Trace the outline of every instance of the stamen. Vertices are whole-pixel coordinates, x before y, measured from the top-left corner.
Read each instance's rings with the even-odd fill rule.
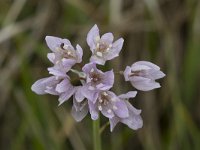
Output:
[[[60,60],[56,61],[56,64],[59,64],[60,61],[58,61]]]
[[[55,49],[56,51],[60,51],[62,49],[60,47],[56,47]]]
[[[69,51],[66,52],[68,53],[66,54],[71,55],[71,52]]]
[[[98,42],[96,47],[98,48],[96,49],[99,49],[100,44]]]
[[[65,44],[64,44],[63,48],[66,50],[67,50],[69,46]]]
[[[105,92],[103,92],[103,95],[105,96],[109,95]]]
[[[98,106],[98,108],[101,112],[102,110],[102,106]]]
[[[113,108],[115,110],[119,109],[114,105]]]
[[[100,36],[96,36],[95,39],[96,43],[97,42],[100,40]]]
[[[97,52],[97,56],[102,57],[104,55],[100,52]]]
[[[94,68],[93,67],[90,71],[90,72],[94,72]]]
[[[100,98],[99,97],[99,102],[102,103],[104,101]]]
[[[105,105],[109,104],[108,103],[108,101],[104,100],[103,103]]]
[[[112,110],[110,109],[107,110],[108,113],[112,113]]]

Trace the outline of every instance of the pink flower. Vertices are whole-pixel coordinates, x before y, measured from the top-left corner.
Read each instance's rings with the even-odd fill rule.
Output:
[[[111,132],[112,132],[114,128],[117,124],[119,122],[120,122],[127,125],[130,128],[134,130],[136,130],[142,127],[143,125],[143,121],[140,115],[141,111],[142,110],[139,110],[132,106],[128,101],[130,98],[134,98],[135,97],[137,92],[133,91],[131,91],[125,94],[120,95],[117,97],[121,100],[119,101],[124,101],[124,103],[125,103],[128,110],[128,114],[130,114],[126,117],[115,116],[109,119],[110,123],[110,128]]]
[[[110,60],[118,56],[120,51],[121,51],[123,45],[124,39],[122,38],[119,39],[113,43],[113,40],[114,38],[112,33],[106,33],[100,37],[99,33],[99,29],[98,29],[97,25],[94,25],[90,31],[88,33],[87,38],[87,42],[90,47],[91,52],[92,50],[92,55],[90,59],[91,62],[94,62],[98,64],[104,65],[107,60]]]
[[[86,64],[82,69],[86,76],[86,81],[83,88],[82,89],[82,93],[88,100],[93,102],[94,104],[96,100],[99,92],[106,90],[108,90],[113,87],[114,81],[114,75],[113,70],[107,71],[108,72],[103,72],[100,70],[96,68],[96,64],[94,63],[88,63],[90,64]]]
[[[144,61],[139,61],[135,63],[130,67],[131,66],[127,66],[124,72],[125,81],[130,81],[133,87],[134,87],[139,90],[144,91],[148,91],[153,89],[161,87],[160,86],[160,84],[154,80],[162,78],[166,75],[161,71],[160,72],[160,68],[156,65],[150,62]]]
[[[78,44],[76,47],[76,51],[74,48],[71,44],[71,42],[67,39],[63,39],[56,37],[50,36],[46,36],[46,38],[45,39],[48,46],[52,51],[54,53],[48,53],[47,58],[55,65],[62,63],[64,65],[65,69],[65,70],[69,70],[74,64],[79,63],[82,61],[82,57],[83,53],[82,49]]]

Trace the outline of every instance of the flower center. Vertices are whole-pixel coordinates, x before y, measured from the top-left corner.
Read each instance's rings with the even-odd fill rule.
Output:
[[[95,85],[99,85],[97,84],[101,83],[102,79],[101,75],[97,72],[95,72],[93,68],[92,68],[89,74],[89,77],[93,86]]]
[[[110,45],[107,43],[102,41],[98,41],[100,42],[97,42],[96,47],[96,55],[100,57],[104,56],[103,55],[103,53],[105,53],[109,51],[112,46],[110,43]]]
[[[143,76],[144,77],[146,73],[145,74],[145,70],[138,70],[136,71],[132,71],[130,75],[129,74],[130,77],[137,76]]]
[[[117,101],[117,99],[116,99],[110,95],[106,92],[105,91],[101,93],[99,98],[98,99],[98,108],[101,112],[104,106],[105,107],[107,108],[107,112],[110,113],[114,112],[113,111],[113,110],[117,110],[118,108],[114,105],[110,104]]]
[[[73,51],[72,47],[63,43],[61,43],[59,48],[58,48],[61,53],[62,57],[62,58],[71,59],[76,59],[76,55],[74,49]]]
[[[99,95],[101,96],[98,98],[98,108],[101,112],[102,108],[102,107],[106,106],[109,102],[110,100],[110,96],[107,94],[109,93],[103,92]]]

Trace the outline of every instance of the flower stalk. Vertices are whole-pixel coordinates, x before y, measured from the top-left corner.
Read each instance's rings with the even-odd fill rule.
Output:
[[[100,126],[100,118],[98,118],[98,119],[93,121],[93,136],[94,150],[101,150],[101,141]]]

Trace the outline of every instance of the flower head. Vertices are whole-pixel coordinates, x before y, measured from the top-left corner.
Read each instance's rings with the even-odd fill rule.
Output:
[[[112,70],[105,72],[105,73],[100,70],[96,68],[96,64],[94,63],[88,63],[90,64],[86,64],[82,69],[86,76],[86,81],[82,90],[83,95],[89,100],[95,102],[97,98],[99,92],[104,90],[108,90],[113,86],[114,82],[114,75],[113,70]]]
[[[82,63],[83,49],[78,45],[74,48],[69,40],[51,36],[46,36],[45,41],[52,52],[47,55],[48,58],[54,65],[48,68],[49,74],[52,76],[35,81],[31,88],[36,94],[50,94],[59,96],[59,105],[73,97],[73,105],[71,111],[72,115],[76,121],[81,121],[89,112],[93,120],[99,119],[99,112],[109,119],[110,125],[110,130],[113,131],[114,127],[120,122],[127,125],[130,128],[136,130],[143,126],[143,122],[140,115],[141,111],[132,106],[128,100],[135,97],[137,93],[135,90],[118,96],[110,90],[113,86],[114,82],[114,74],[113,70],[104,72],[98,69],[96,64],[104,65],[107,60],[110,60],[118,56],[122,48],[124,40],[121,38],[114,42],[113,41],[114,38],[112,33],[106,33],[100,36],[98,26],[94,25],[87,35],[87,42],[92,52],[92,55],[90,59],[90,63],[84,65],[81,71],[74,69],[79,67],[72,67],[77,63]],[[128,65],[123,73],[126,81],[130,81],[133,86],[137,89],[144,91],[152,90],[161,86],[154,80],[164,77],[165,75],[158,66],[146,61],[140,61],[135,63],[131,67]]]
[[[143,125],[143,121],[140,115],[141,111],[142,110],[139,110],[134,107],[129,103],[131,102],[128,102],[129,98],[133,98],[135,97],[137,92],[133,91],[130,91],[130,92],[118,96],[119,100],[124,102],[128,110],[128,115],[129,113],[128,117],[125,117],[115,116],[111,118],[109,118],[110,124],[110,128],[111,132],[112,132],[114,128],[117,124],[119,122],[126,124],[128,127],[134,130],[136,130],[142,127]]]
[[[54,65],[62,63],[64,66],[66,70],[68,70],[76,63],[80,63],[82,61],[82,57],[83,53],[82,49],[78,44],[76,47],[76,51],[74,48],[71,44],[71,42],[67,39],[63,39],[56,37],[50,36],[46,36],[46,38],[45,39],[48,46],[52,51],[54,53],[48,53],[47,57]]]
[[[99,111],[105,116],[108,118],[112,118],[116,116],[117,116],[121,118],[125,118],[129,116],[128,109],[126,105],[125,101],[123,101],[116,96],[113,92],[109,91],[102,91],[98,93],[98,95],[97,99],[95,103],[89,101],[88,103],[89,105],[89,109],[91,114],[91,118],[94,120],[96,120],[98,117],[98,113]]]
[[[160,84],[154,80],[162,78],[166,75],[161,71],[160,72],[160,68],[156,65],[150,62],[144,61],[139,61],[135,63],[130,67],[131,66],[127,66],[124,72],[125,81],[130,81],[132,85],[133,86],[137,89],[143,91],[148,91],[153,89],[161,87],[160,86]]]
[[[118,40],[113,43],[113,40],[114,38],[112,33],[106,33],[100,37],[99,33],[99,29],[98,29],[97,25],[94,25],[90,31],[88,33],[87,38],[87,42],[90,47],[91,52],[92,50],[92,55],[90,59],[91,62],[94,62],[98,64],[104,65],[105,63],[105,61],[110,60],[118,56],[120,51],[121,51],[123,44],[124,41],[123,38],[118,39]]]
[[[59,97],[58,102],[59,100],[59,105],[60,105],[66,101],[73,95],[79,103],[80,102],[84,99],[84,97],[81,92],[81,90],[82,86],[80,85],[77,86],[72,84],[72,79],[64,72],[62,66],[60,69],[59,67],[60,65],[57,66],[55,66],[48,69],[50,74],[54,75],[53,76],[41,79],[37,81],[33,84],[31,88],[32,90],[33,91],[38,94],[47,94],[58,95]]]
[[[37,80],[32,86],[31,89],[33,91],[37,94],[41,95],[46,94],[59,95],[59,94],[55,89],[57,85],[57,84],[61,81],[54,76],[50,76],[52,77],[48,77]]]

